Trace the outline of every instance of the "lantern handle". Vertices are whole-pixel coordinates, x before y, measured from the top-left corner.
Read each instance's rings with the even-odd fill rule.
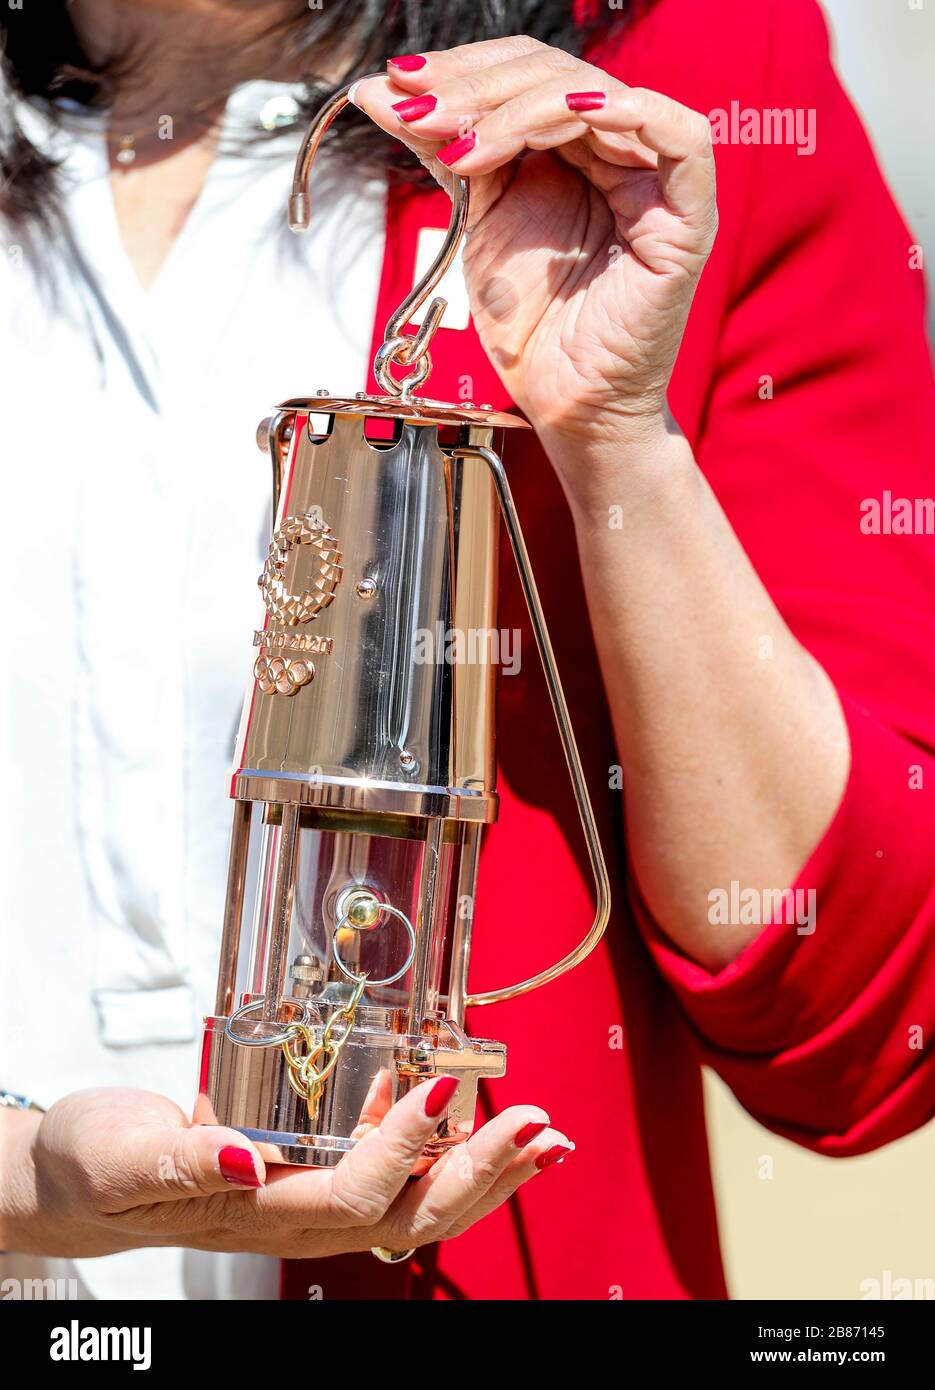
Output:
[[[559,961],[523,982],[478,994],[464,993],[464,1006],[472,1007],[502,1002],[537,989],[577,966],[597,945],[604,933],[610,915],[610,887],[608,873],[570,716],[521,526],[504,466],[497,454],[485,447],[471,446],[452,450],[452,457],[465,459],[475,457],[483,460],[492,476],[520,579],[551,701],[585,838],[595,888],[595,914],[590,928],[580,943]]]
[[[404,329],[410,318],[425,302],[454,261],[466,228],[469,209],[469,187],[465,179],[455,175],[451,184],[452,214],[444,241],[434,261],[387,323],[383,342],[374,359],[374,375],[387,394],[409,400],[414,389],[424,383],[433,368],[429,345],[447,306],[445,298],[436,297],[430,303],[421,326],[415,334],[405,334]],[[310,178],[313,162],[326,132],[334,120],[350,101],[353,90],[362,82],[386,73],[371,73],[341,88],[319,111],[309,127],[297,154],[291,194],[288,203],[288,225],[296,234],[308,228],[311,216]],[[414,369],[401,381],[397,381],[389,372],[392,362]]]

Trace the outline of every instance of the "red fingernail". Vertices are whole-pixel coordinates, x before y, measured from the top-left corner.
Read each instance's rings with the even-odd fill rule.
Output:
[[[232,1146],[222,1148],[218,1155],[218,1164],[220,1172],[228,1183],[243,1187],[256,1188],[262,1185],[257,1175],[253,1156],[249,1151]]]
[[[427,1094],[424,1107],[426,1116],[432,1118],[439,1116],[446,1108],[459,1086],[459,1078],[451,1076],[443,1076],[437,1080]]]
[[[418,70],[425,66],[427,60],[423,55],[404,55],[388,59],[388,66],[393,66],[402,71],[408,72]]]
[[[514,1141],[515,1145],[519,1148],[523,1148],[534,1138],[545,1130],[549,1123],[547,1122],[529,1122],[520,1129],[515,1136]]]
[[[566,96],[566,103],[569,109],[574,112],[596,110],[602,108],[606,103],[607,97],[606,93],[598,91],[575,92]]]
[[[452,142],[438,151],[437,156],[440,161],[447,166],[453,165],[473,150],[477,140],[476,131],[471,131]]]
[[[437,97],[430,95],[424,95],[406,99],[394,104],[392,108],[403,122],[410,122],[422,118],[434,110],[437,104]]]
[[[562,1161],[566,1156],[574,1151],[572,1146],[557,1144],[552,1146],[538,1157],[535,1162],[536,1168],[540,1170]]]

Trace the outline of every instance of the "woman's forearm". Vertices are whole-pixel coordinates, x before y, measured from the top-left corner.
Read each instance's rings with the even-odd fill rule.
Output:
[[[610,422],[601,443],[544,438],[572,508],[587,599],[621,757],[630,859],[641,891],[657,922],[684,951],[711,969],[729,962],[759,933],[759,925],[725,924],[711,910],[714,891],[788,889],[832,820],[847,781],[850,754],[846,722],[830,679],[790,632],[760,581],[680,433],[659,423]]]

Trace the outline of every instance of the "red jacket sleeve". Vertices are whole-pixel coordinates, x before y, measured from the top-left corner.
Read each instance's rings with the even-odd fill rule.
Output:
[[[924,324],[924,286],[912,240],[882,181],[866,137],[833,72],[824,21],[812,0],[784,0],[766,7],[764,46],[718,104],[728,109],[741,88],[746,106],[814,111],[816,148],[810,156],[766,144],[717,149],[730,188],[746,187],[739,234],[736,198],[713,280],[727,283],[706,398],[687,425],[700,461],[745,548],[792,630],[834,679],[849,722],[853,763],[843,804],[793,888],[815,894],[815,931],[776,921],[733,964],[713,975],[683,957],[649,918],[634,889],[635,909],[651,950],[701,1040],[704,1054],[755,1117],[778,1132],[830,1154],[856,1153],[887,1142],[925,1122],[935,1111],[935,507],[935,392]],[[914,518],[914,533],[899,534],[906,511],[905,498]],[[712,304],[701,296],[700,319],[712,321]],[[679,416],[679,373],[672,399]]]

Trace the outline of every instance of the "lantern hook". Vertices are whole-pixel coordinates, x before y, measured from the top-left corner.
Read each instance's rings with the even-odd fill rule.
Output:
[[[423,305],[454,261],[466,228],[469,209],[469,186],[465,179],[455,176],[451,186],[452,214],[444,241],[434,261],[387,323],[383,342],[374,359],[374,375],[386,393],[409,401],[413,390],[422,385],[433,369],[429,347],[448,303],[442,296],[432,299],[421,325],[414,334],[403,331],[412,315]],[[313,162],[326,132],[334,120],[350,101],[353,89],[361,82],[386,73],[373,73],[343,87],[322,107],[309,127],[297,155],[291,194],[288,205],[288,220],[291,231],[299,232],[309,228],[311,215],[310,179]],[[391,375],[390,367],[393,363],[413,368],[405,378],[398,380]]]

